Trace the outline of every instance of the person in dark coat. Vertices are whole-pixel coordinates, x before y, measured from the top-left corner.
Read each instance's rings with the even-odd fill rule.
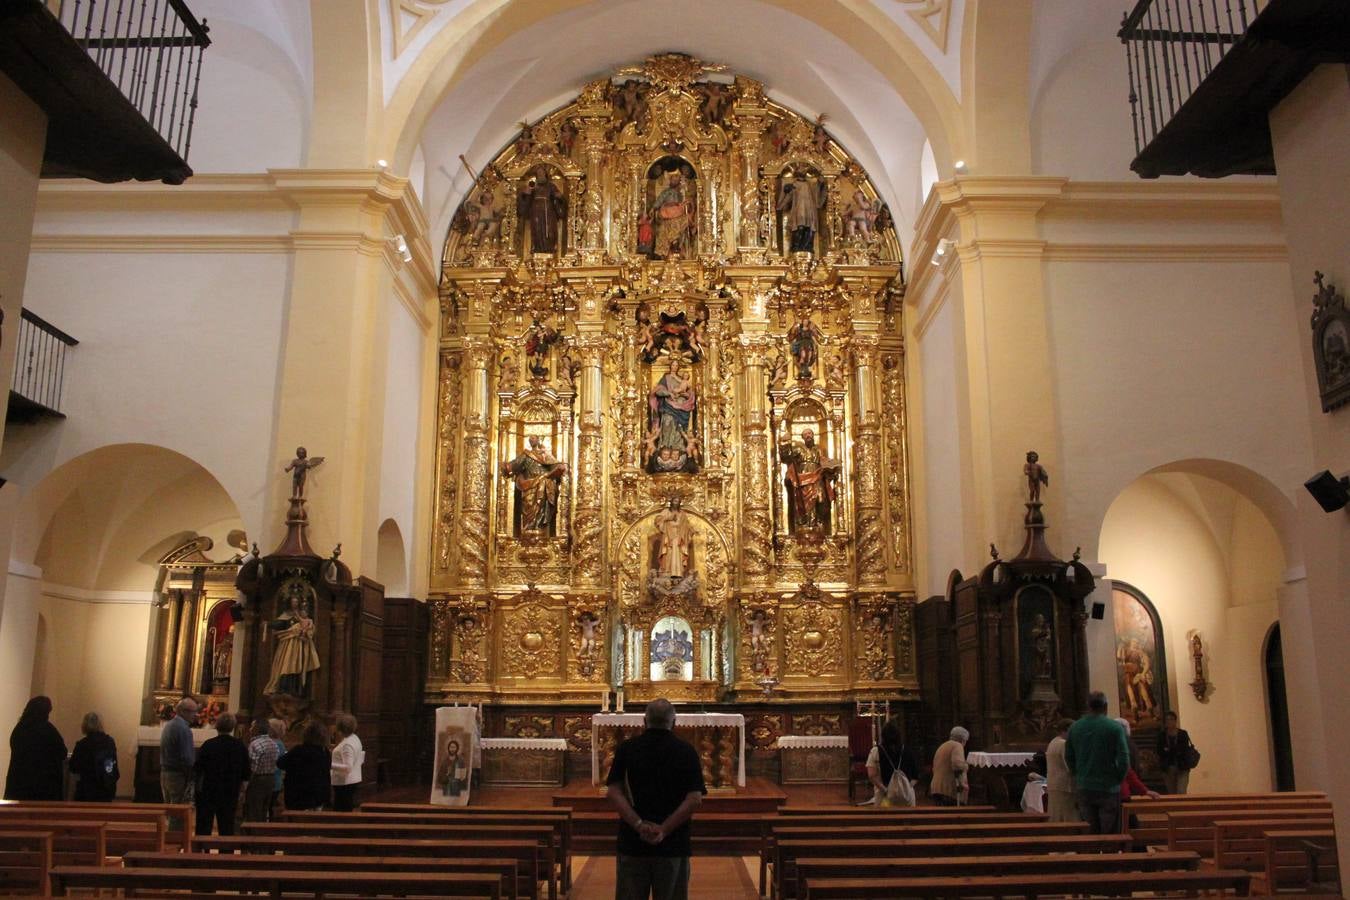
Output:
[[[101,718],[97,712],[88,712],[82,722],[83,737],[74,745],[69,766],[71,774],[78,777],[74,793],[74,800],[108,802],[114,799],[120,774],[117,759],[117,751],[114,739],[104,731]]]
[[[1167,794],[1187,794],[1191,762],[1192,741],[1187,731],[1179,728],[1178,714],[1174,711],[1168,711],[1165,717],[1165,729],[1158,734],[1156,747],[1160,766],[1163,770]]]
[[[331,764],[331,752],[328,748],[328,732],[323,723],[316,720],[309,723],[303,734],[302,743],[292,748],[279,759],[277,765],[285,774],[283,785],[285,809],[290,810],[317,810],[329,805],[331,790],[330,778]]]
[[[4,800],[52,800],[59,801],[64,799],[64,766],[67,754],[67,747],[59,732],[49,720],[52,709],[51,700],[45,696],[36,696],[29,701],[10,737],[10,757],[4,794]]]
[[[220,835],[233,835],[236,811],[238,807],[241,787],[250,777],[250,765],[247,749],[242,741],[232,735],[237,721],[232,713],[224,713],[216,721],[217,737],[207,740],[198,751],[194,765],[196,781],[195,801],[197,810],[196,831],[197,835],[211,835],[214,821]]]

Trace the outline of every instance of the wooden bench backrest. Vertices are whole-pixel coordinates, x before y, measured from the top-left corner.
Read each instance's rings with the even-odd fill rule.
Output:
[[[53,863],[53,847],[54,837],[51,832],[0,831],[0,892],[26,891],[41,895],[49,893],[50,888],[48,875]]]
[[[1334,835],[1334,823],[1330,815],[1322,816],[1310,816],[1299,819],[1274,819],[1257,818],[1222,821],[1214,823],[1211,847],[1212,858],[1218,866],[1224,868],[1239,868],[1251,871],[1261,871],[1266,867],[1267,835],[1280,832],[1316,830],[1330,830]],[[1299,852],[1297,862],[1302,859],[1303,854]]]
[[[918,818],[910,816],[853,816],[831,813],[812,816],[800,815],[774,821],[774,825],[785,827],[838,826],[849,828],[872,828],[881,826],[928,827],[936,825],[947,825],[1030,824],[1048,822],[1046,814],[1028,814],[1016,812],[997,812],[970,815],[929,815]]]
[[[145,888],[153,889],[218,890],[224,884],[235,890],[315,894],[325,892],[365,894],[470,895],[500,897],[501,877],[488,873],[438,873],[434,879],[415,872],[340,871],[336,872],[286,871],[263,871],[221,868],[198,869],[167,867],[107,867],[57,866],[52,869],[53,888],[57,890],[71,887],[112,889]]]
[[[1287,799],[1326,799],[1326,793],[1321,791],[1298,791],[1276,792],[1264,792],[1228,793],[1229,792],[1206,793],[1166,794],[1157,799],[1146,797],[1135,797],[1126,802],[1128,806],[1144,805],[1156,803],[1181,803],[1238,800]]]
[[[528,806],[512,807],[506,806],[476,807],[472,806],[458,807],[416,803],[369,802],[360,804],[358,812],[397,813],[425,813],[464,816],[487,815],[569,815],[572,811],[570,807],[560,806]]]
[[[1339,883],[1340,879],[1335,832],[1333,828],[1268,831],[1265,835],[1266,848],[1265,885],[1268,893],[1274,893],[1282,887],[1308,887],[1314,874],[1310,870],[1310,855],[1315,856],[1317,868],[1316,877],[1320,883]],[[1309,854],[1309,847],[1318,848],[1320,852]]]
[[[830,824],[817,826],[800,826],[775,822],[772,827],[776,840],[840,837],[889,837],[896,838],[945,837],[958,838],[963,837],[1042,836],[1085,833],[1087,824],[1081,822],[1063,823],[1038,822],[1022,823],[973,823],[924,825],[920,824],[866,823],[859,825]]]
[[[87,801],[18,801],[11,804],[0,805],[0,809],[9,808],[25,808],[51,810],[89,810],[106,815],[109,821],[161,813],[167,816],[167,841],[171,845],[188,847],[193,836],[195,825],[195,810],[191,804],[145,803],[135,803],[128,801],[97,802]]]
[[[1216,825],[1224,822],[1259,819],[1271,822],[1303,822],[1328,820],[1331,815],[1330,810],[1258,809],[1244,809],[1195,813],[1185,812],[1168,812],[1167,817],[1167,847],[1172,850],[1193,849],[1208,857],[1215,851]]]
[[[987,805],[956,807],[924,806],[920,807],[842,806],[837,805],[815,806],[789,806],[785,805],[778,808],[778,816],[783,817],[807,815],[835,814],[895,816],[904,815],[934,815],[994,813],[1001,811],[996,807]]]
[[[103,865],[107,856],[107,825],[101,822],[80,820],[72,821],[56,819],[27,819],[0,823],[0,828],[10,833],[49,833],[52,838],[53,865],[63,864],[74,865]]]
[[[975,896],[1033,894],[1110,894],[1191,890],[1230,890],[1245,894],[1251,879],[1247,872],[1174,870],[1157,872],[1127,872],[1011,875],[1003,876],[940,876],[899,879],[889,878],[858,878],[820,879],[808,884],[808,897],[812,900],[831,900],[835,898],[889,898],[900,896]]]
[[[1314,810],[1330,810],[1330,804],[1323,800],[1298,799],[1286,800],[1282,799],[1256,802],[1238,800],[1207,802],[1191,804],[1171,804],[1157,803],[1137,808],[1130,806],[1121,817],[1122,827],[1144,843],[1166,843],[1168,835],[1168,816],[1174,813],[1216,815],[1235,812],[1256,816],[1283,810],[1303,811]]]
[[[0,805],[0,829],[17,822],[42,821],[57,818],[67,821],[87,821],[107,824],[106,853],[116,856],[131,850],[163,851],[167,845],[168,815],[160,810],[101,809],[98,804],[54,804],[48,808],[24,805]]]

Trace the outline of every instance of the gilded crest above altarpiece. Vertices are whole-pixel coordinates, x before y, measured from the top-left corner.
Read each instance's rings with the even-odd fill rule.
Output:
[[[602,686],[709,702],[762,693],[751,676],[773,676],[781,700],[915,695],[910,527],[901,258],[885,202],[822,117],[801,115],[767,98],[764,84],[688,56],[665,53],[586,84],[576,99],[532,123],[480,171],[454,218],[443,257],[435,504],[431,566],[432,628],[427,700],[566,701],[593,697]]]

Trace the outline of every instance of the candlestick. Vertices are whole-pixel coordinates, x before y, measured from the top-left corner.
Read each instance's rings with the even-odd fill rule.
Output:
[[[609,712],[610,692],[606,689],[602,694],[601,712],[605,713]]]
[[[616,694],[616,713],[623,713],[624,709],[624,693],[621,687]]]

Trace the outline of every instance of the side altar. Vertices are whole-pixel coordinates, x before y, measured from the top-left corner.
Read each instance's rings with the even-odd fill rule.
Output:
[[[744,787],[746,783],[746,766],[745,717],[739,714],[717,713],[680,713],[676,716],[675,733],[693,746],[699,754],[705,785],[712,789],[736,786]],[[617,745],[645,727],[643,713],[597,713],[591,717],[591,780],[594,785],[602,785],[611,766]]]
[[[836,719],[858,699],[918,700],[908,467],[902,260],[893,221],[872,180],[820,117],[805,116],[767,98],[764,84],[687,56],[665,53],[586,85],[574,101],[523,127],[515,141],[475,174],[445,246],[441,284],[436,490],[432,540],[425,703],[483,702],[487,736],[566,737],[575,753],[590,752],[589,714],[601,693],[621,689],[632,703],[665,695],[678,703],[767,705],[750,728],[766,746],[817,708]]]

